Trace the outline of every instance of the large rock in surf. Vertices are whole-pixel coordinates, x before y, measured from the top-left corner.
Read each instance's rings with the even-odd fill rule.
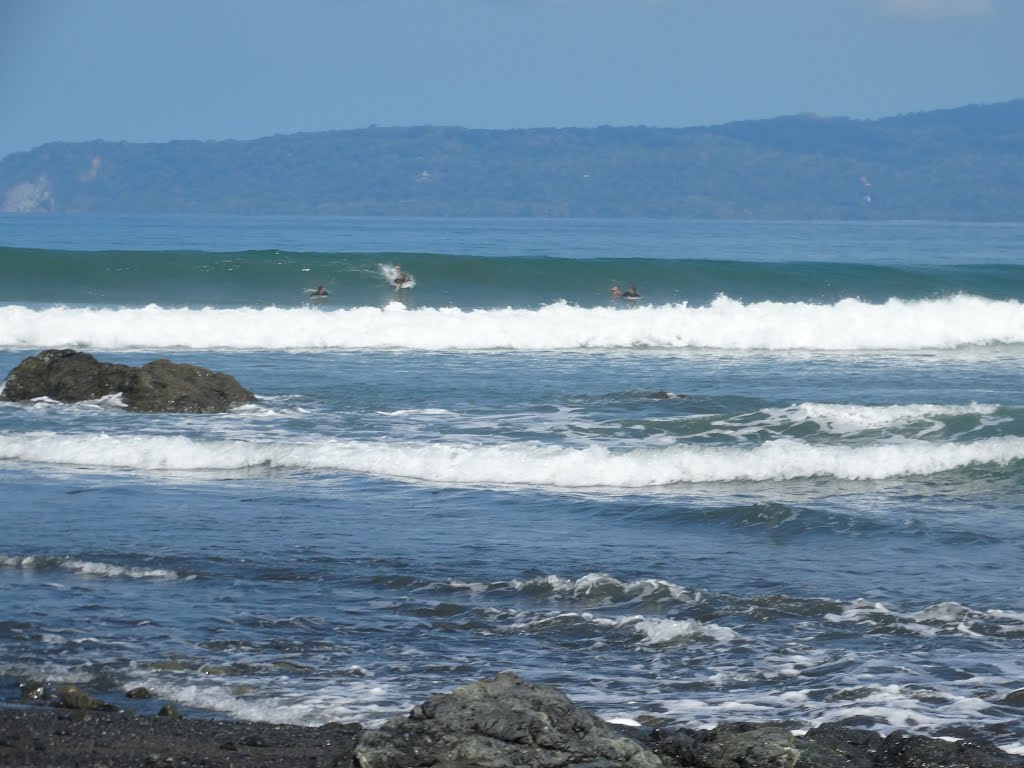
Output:
[[[812,728],[802,735],[795,735],[792,730],[798,723],[737,723],[722,723],[711,730],[680,729],[669,733],[655,732],[637,737],[661,757],[663,765],[681,768],[1023,768],[1024,759],[1001,750],[977,735],[963,741],[949,741],[936,737],[914,736],[897,731],[884,738],[877,733],[832,723]]]
[[[129,410],[144,412],[215,413],[255,400],[254,394],[243,387],[230,375],[201,367],[163,359],[150,362],[140,367],[100,362],[89,354],[69,349],[47,350],[24,360],[10,372],[5,382],[0,400],[21,401],[44,397],[67,403],[75,403],[121,393],[122,399]]]
[[[563,766],[585,766],[589,768],[644,768],[664,765],[656,754],[617,732],[612,726],[576,706],[555,687],[531,684],[511,672],[503,672],[491,680],[478,681],[454,690],[451,694],[437,694],[413,708],[409,717],[394,718],[376,731],[365,732],[356,749],[356,764],[362,768],[414,768],[433,766],[488,768],[559,768]]]

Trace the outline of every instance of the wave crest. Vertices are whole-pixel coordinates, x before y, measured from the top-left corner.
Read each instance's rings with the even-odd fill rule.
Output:
[[[433,443],[417,444],[332,440],[305,443],[282,441],[197,440],[184,436],[119,436],[38,432],[0,435],[0,459],[43,464],[84,467],[182,471],[237,470],[256,468],[351,472],[407,480],[452,484],[519,485],[561,488],[653,488],[682,483],[785,480],[816,477],[861,480],[930,475],[982,464],[1002,466],[1024,458],[1024,438],[1006,436],[958,444],[908,440],[865,446],[816,445],[789,438],[773,440],[754,447],[734,447],[682,445],[614,452],[598,445],[582,449],[530,443],[489,445]]]
[[[737,350],[840,350],[923,349],[1024,342],[1024,305],[1015,300],[1004,301],[961,295],[942,299],[915,301],[892,299],[878,305],[848,298],[832,304],[760,302],[746,304],[722,295],[706,306],[679,304],[626,308],[586,308],[559,302],[536,309],[405,308],[401,303],[328,311],[312,308],[166,308],[155,305],[132,309],[0,307],[0,347],[66,347],[109,349],[266,349],[531,350],[654,348],[711,348]]]

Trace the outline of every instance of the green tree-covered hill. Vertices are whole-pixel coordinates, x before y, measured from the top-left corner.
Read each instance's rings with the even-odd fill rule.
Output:
[[[657,217],[778,219],[931,219],[993,221],[1024,221],[1024,100],[870,120],[799,116],[681,129],[643,127],[482,130],[447,127],[372,128],[277,136],[247,141],[179,141],[149,144],[104,142],[53,143],[0,160],[0,210],[11,212],[79,212],[494,216]]]

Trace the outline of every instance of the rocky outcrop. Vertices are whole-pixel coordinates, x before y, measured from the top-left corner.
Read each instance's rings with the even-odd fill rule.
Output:
[[[590,768],[652,768],[663,764],[655,753],[619,733],[607,723],[574,705],[565,695],[553,687],[531,684],[507,671],[490,680],[478,681],[448,693],[435,695],[413,709],[410,715],[389,721],[377,731],[366,732],[355,749],[358,768],[414,768],[439,765],[467,768],[557,768],[564,766],[586,766]]]
[[[70,349],[48,350],[24,360],[10,372],[5,382],[0,399],[20,402],[44,396],[68,404],[120,394],[123,402],[129,410],[143,412],[215,413],[255,400],[254,394],[240,385],[232,376],[197,366],[164,360],[156,360],[139,367],[99,362],[92,355]]]

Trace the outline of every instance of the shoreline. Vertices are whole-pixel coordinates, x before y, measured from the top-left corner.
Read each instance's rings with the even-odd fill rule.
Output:
[[[12,768],[46,766],[131,768],[145,766],[263,768],[302,766],[343,766],[347,768],[555,768],[578,765],[594,768],[674,766],[678,768],[1024,768],[1024,757],[995,747],[979,732],[965,726],[962,739],[892,733],[887,736],[834,722],[804,731],[791,722],[723,723],[706,730],[648,728],[611,724],[576,706],[555,687],[530,683],[509,672],[431,697],[405,716],[395,717],[379,728],[369,729],[359,724],[334,722],[318,726],[289,725],[180,715],[174,705],[164,704],[159,715],[123,710],[71,686],[62,686],[55,696],[38,684],[21,683],[22,702],[8,700],[0,706],[0,765]]]

